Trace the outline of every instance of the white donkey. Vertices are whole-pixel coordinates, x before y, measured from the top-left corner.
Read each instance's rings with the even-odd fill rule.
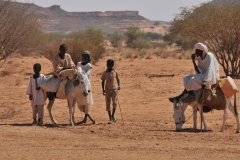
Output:
[[[86,75],[82,71],[80,67],[80,69],[78,68],[79,69],[74,71],[76,75],[79,82],[80,82],[77,86],[73,85],[74,81],[69,79],[66,85],[66,98],[68,102],[68,105],[70,117],[70,123],[73,127],[75,124],[74,116],[76,101],[80,102],[85,101],[87,101],[87,97],[89,89],[88,90],[88,85],[89,81]],[[51,120],[54,124],[58,124],[57,123],[52,113],[52,108],[55,101],[55,97],[51,100],[49,100],[47,107]],[[72,73],[74,72],[69,72],[69,74]]]
[[[184,113],[188,105],[190,105],[189,103],[183,103],[182,100],[186,96],[182,96],[177,104],[176,100],[174,100],[174,113],[173,117],[175,121],[176,127],[176,131],[181,131],[182,129],[182,125],[186,122]],[[233,114],[236,119],[237,126],[236,133],[239,133],[239,120],[236,103],[236,93],[234,96],[234,106],[232,105],[231,100],[233,96],[229,97],[226,97],[225,95],[226,103],[226,109],[224,109],[223,121],[222,126],[220,131],[223,132],[225,129],[225,124],[227,116],[228,116],[227,109],[229,109]],[[202,104],[199,103],[198,100],[201,94],[201,90],[197,90],[199,91],[194,91],[195,96],[197,97],[195,101],[191,102],[191,107],[192,105],[193,111],[193,129],[196,130],[197,128],[197,121],[196,123],[197,117],[197,110],[198,110],[200,114],[202,109]],[[204,127],[204,131],[209,131],[205,122],[204,115],[202,115],[202,119]]]

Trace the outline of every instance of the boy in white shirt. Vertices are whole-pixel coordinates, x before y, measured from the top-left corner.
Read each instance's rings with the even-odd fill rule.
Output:
[[[30,77],[30,80],[26,94],[29,95],[29,100],[31,100],[32,112],[33,121],[32,124],[35,125],[40,124],[38,125],[43,125],[43,124],[44,106],[46,98],[44,95],[44,91],[39,87],[45,80],[45,76],[42,74],[40,74],[41,69],[41,65],[39,63],[35,63],[37,64],[34,64],[33,69],[35,74],[34,75]],[[38,122],[37,120],[38,117]]]

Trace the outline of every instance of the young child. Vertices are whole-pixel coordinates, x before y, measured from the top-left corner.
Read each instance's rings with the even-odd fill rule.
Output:
[[[88,118],[93,122],[91,123],[95,124],[95,119],[90,115],[90,111],[89,106],[93,104],[92,94],[90,80],[91,75],[92,71],[92,65],[90,63],[90,52],[86,50],[82,54],[82,62],[78,62],[77,65],[77,67],[81,67],[82,69],[86,74],[88,78],[89,82],[89,89],[90,93],[89,91],[87,98],[88,98],[88,102],[87,106],[85,103],[85,105],[79,104],[82,102],[77,102],[79,103],[78,106],[80,110],[81,111],[85,113],[85,115],[84,119],[80,122],[78,123],[81,124],[85,124],[87,122],[87,118]]]
[[[116,118],[114,116],[116,110],[117,102],[117,90],[120,90],[120,80],[119,80],[117,71],[113,69],[114,64],[114,60],[110,59],[108,60],[107,61],[107,70],[103,72],[101,79],[102,81],[102,85],[103,95],[105,95],[106,107],[106,111],[108,111],[109,119],[111,120],[107,123],[111,124],[112,122],[116,122]],[[111,100],[112,98],[112,103],[113,109],[111,109]],[[116,82],[117,80],[117,84],[116,86]],[[118,88],[117,86],[118,84]],[[111,112],[112,110],[112,114]]]
[[[44,106],[46,98],[45,100],[45,98],[43,90],[39,87],[44,81],[45,80],[45,76],[42,74],[40,74],[41,69],[41,65],[39,63],[35,63],[37,64],[34,64],[33,69],[35,74],[34,75],[30,77],[30,80],[26,94],[29,95],[29,100],[31,100],[32,112],[33,120],[32,124],[35,125],[43,125]],[[38,122],[37,119],[37,114],[38,116]]]

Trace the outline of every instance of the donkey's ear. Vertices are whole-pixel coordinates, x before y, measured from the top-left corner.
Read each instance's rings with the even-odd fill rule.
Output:
[[[177,104],[177,100],[175,98],[173,103],[176,104]]]
[[[173,102],[175,109],[177,106],[177,100],[175,98]]]

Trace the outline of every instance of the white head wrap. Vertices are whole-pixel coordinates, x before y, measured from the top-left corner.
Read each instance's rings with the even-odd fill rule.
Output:
[[[195,44],[195,49],[197,49],[201,50],[206,53],[208,52],[208,50],[207,46],[199,42],[200,43]]]

